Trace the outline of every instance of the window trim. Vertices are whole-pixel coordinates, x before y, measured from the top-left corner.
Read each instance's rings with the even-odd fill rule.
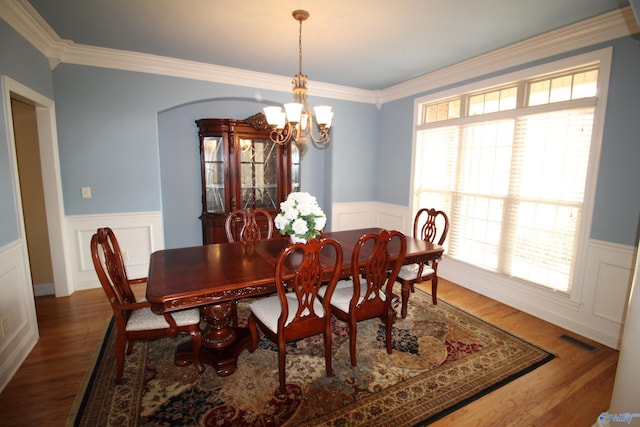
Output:
[[[493,88],[503,87],[511,83],[544,75],[558,73],[562,71],[599,62],[598,90],[596,101],[589,162],[584,194],[582,218],[579,230],[576,259],[570,293],[561,292],[545,287],[485,270],[468,264],[470,267],[500,278],[501,284],[505,280],[509,283],[521,288],[525,286],[527,290],[533,290],[544,295],[554,294],[578,304],[582,299],[588,244],[590,237],[598,176],[609,86],[613,48],[609,47],[521,69],[516,71],[431,93],[414,99],[412,141],[409,212],[414,215],[418,207],[414,206],[415,176],[415,158],[418,131],[442,124],[442,122],[420,124],[421,112],[421,104],[439,102],[465,94],[484,91]],[[487,120],[487,115],[480,115],[483,119]],[[545,106],[527,107],[536,109]],[[456,119],[447,122],[453,124]],[[492,114],[500,115],[501,111]],[[580,100],[566,102],[579,102]]]

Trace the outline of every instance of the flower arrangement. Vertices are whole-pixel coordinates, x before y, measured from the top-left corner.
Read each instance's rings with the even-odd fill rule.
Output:
[[[275,218],[274,222],[281,235],[289,234],[293,241],[307,241],[320,233],[326,224],[326,216],[318,204],[315,197],[305,192],[293,192],[288,195],[286,200],[280,204],[280,211]]]

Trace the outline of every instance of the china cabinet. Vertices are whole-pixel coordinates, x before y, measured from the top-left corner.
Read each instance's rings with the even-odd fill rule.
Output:
[[[261,112],[244,120],[210,118],[196,120],[199,136],[201,167],[202,201],[202,212],[201,216],[204,244],[226,242],[225,225],[226,215],[236,209],[259,208],[266,209],[275,217],[279,210],[279,203],[284,201],[289,193],[300,189],[300,153],[294,144],[280,145],[272,141],[269,137],[271,130]]]

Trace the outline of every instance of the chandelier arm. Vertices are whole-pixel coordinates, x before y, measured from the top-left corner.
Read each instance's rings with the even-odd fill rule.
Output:
[[[270,140],[280,145],[285,145],[294,140],[295,142],[295,134],[296,134],[295,130],[291,124],[287,122],[284,129],[281,130],[273,129],[270,134]]]
[[[317,148],[327,148],[329,141],[329,134],[328,136],[329,129],[319,129],[320,135],[317,137],[314,130],[317,125],[317,122],[307,101],[306,96],[303,100],[304,108],[307,112],[308,116],[307,132],[313,144]]]

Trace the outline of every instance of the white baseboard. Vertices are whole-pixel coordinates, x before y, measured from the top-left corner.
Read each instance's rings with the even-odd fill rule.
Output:
[[[55,295],[55,288],[54,283],[44,283],[42,284],[34,284],[33,287],[33,292],[35,297],[53,295]]]

